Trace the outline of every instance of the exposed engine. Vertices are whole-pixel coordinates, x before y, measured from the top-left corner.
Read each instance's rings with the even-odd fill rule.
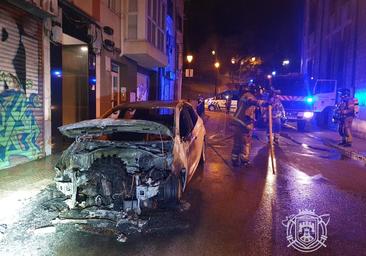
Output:
[[[91,207],[96,207],[100,209],[115,211],[134,211],[140,215],[142,208],[151,208],[159,200],[166,200],[169,195],[169,184],[172,174],[170,169],[172,165],[172,141],[138,144],[121,142],[99,141],[77,141],[65,152],[56,166],[57,174],[55,179],[58,189],[70,198],[68,204],[70,209],[83,209]]]

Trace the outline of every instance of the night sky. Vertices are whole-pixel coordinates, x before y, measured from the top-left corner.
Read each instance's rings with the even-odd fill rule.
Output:
[[[284,58],[289,58],[292,62],[292,70],[295,71],[299,68],[300,59],[303,9],[303,0],[185,0],[185,47],[186,53],[193,53],[195,57],[196,65],[204,66],[212,60],[212,56],[209,56],[212,48],[218,51],[218,57],[224,68],[230,64],[231,56],[238,55],[255,55],[263,58],[266,66],[276,68]]]

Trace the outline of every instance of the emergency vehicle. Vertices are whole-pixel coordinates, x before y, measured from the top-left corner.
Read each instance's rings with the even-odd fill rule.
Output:
[[[288,121],[297,123],[297,128],[300,132],[311,127],[315,123],[321,126],[328,126],[332,124],[332,119],[335,105],[337,101],[337,80],[324,80],[320,79],[316,80],[313,78],[305,79],[303,75],[299,74],[290,74],[288,75],[280,75],[272,78],[272,87],[281,91],[280,99],[285,109],[286,115]]]
[[[239,90],[227,90],[225,91],[220,93],[213,97],[205,99],[205,108],[206,108],[210,111],[226,111],[226,104],[227,100],[231,99],[231,105],[230,112],[235,112],[237,108],[237,104],[240,97],[239,92]]]

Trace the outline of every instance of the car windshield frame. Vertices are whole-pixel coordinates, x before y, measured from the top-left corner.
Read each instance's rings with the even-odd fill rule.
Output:
[[[151,107],[137,106],[139,107],[125,105],[125,106],[119,108],[114,111],[110,116],[110,118],[124,120],[140,120],[156,122],[157,123],[166,126],[172,133],[174,137],[175,135],[176,123],[176,109],[173,107],[162,106]],[[162,111],[173,112],[169,115],[172,122],[171,124],[167,123],[163,118],[161,119],[145,118],[145,115],[142,115],[142,113],[138,113],[137,118],[134,116],[128,116],[127,117],[128,113],[132,113],[132,112],[128,110],[134,110],[136,111],[133,115],[140,111]],[[121,118],[122,115],[126,116],[124,117],[126,118]]]

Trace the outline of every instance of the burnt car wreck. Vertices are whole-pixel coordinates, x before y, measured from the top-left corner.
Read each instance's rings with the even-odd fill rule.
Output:
[[[60,127],[61,133],[76,140],[63,154],[55,167],[56,173],[55,179],[57,188],[68,197],[67,204],[73,215],[64,214],[63,217],[87,219],[107,219],[116,223],[125,223],[128,215],[135,214],[140,215],[143,209],[156,207],[160,204],[175,203],[179,201],[179,179],[171,170],[173,159],[173,135],[167,127],[151,121],[139,120],[125,120],[104,119],[87,121]],[[136,225],[142,226],[134,220]],[[144,136],[144,141],[139,140]]]
[[[205,129],[202,120],[193,109],[191,105],[183,101],[176,102],[160,102],[134,103],[117,106],[105,114],[104,119],[89,120],[63,126],[58,129],[65,136],[75,140],[64,152],[55,166],[56,175],[55,180],[57,189],[66,197],[67,208],[59,214],[58,219],[54,220],[54,224],[75,223],[90,224],[95,227],[122,230],[119,228],[126,225],[130,229],[141,231],[143,226],[147,223],[145,216],[154,209],[171,207],[177,210],[181,197],[198,166],[204,163],[205,155]],[[118,238],[123,236],[123,232],[117,231]]]
[[[157,201],[164,202],[172,202],[178,200],[178,195],[170,189],[172,182],[177,179],[170,168],[173,160],[172,151],[173,147],[172,134],[166,127],[150,121],[134,120],[121,120],[106,119],[87,121],[67,126],[61,127],[60,132],[69,137],[77,137],[76,141],[65,151],[55,168],[57,173],[55,179],[57,188],[70,198],[68,205],[71,209],[95,206],[113,210],[134,211],[140,215],[142,208],[151,208]],[[123,132],[132,139],[132,133],[139,133],[143,136],[154,136],[161,141],[149,141],[133,143],[113,140],[118,134],[123,136]],[[92,138],[107,136],[102,140],[96,140]]]

